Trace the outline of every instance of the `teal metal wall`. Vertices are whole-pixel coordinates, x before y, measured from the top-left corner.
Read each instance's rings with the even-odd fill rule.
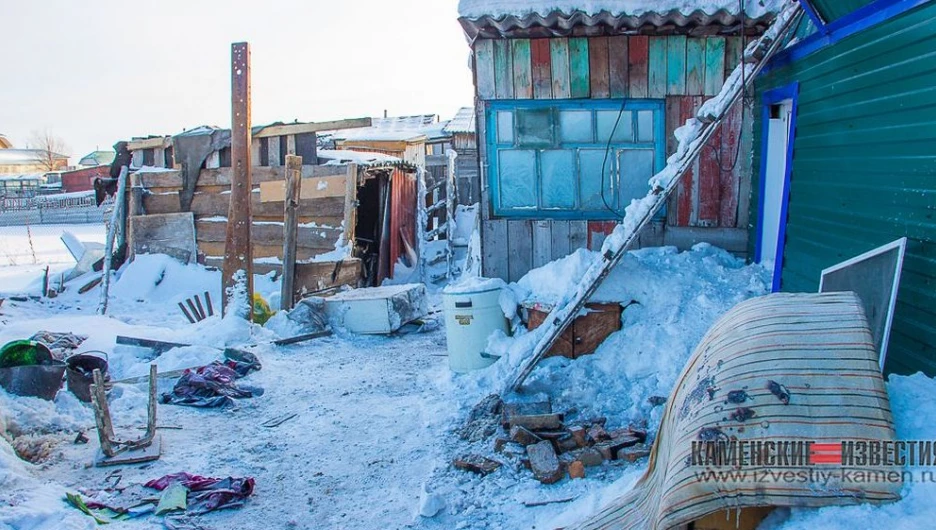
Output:
[[[765,91],[799,81],[800,87],[782,281],[782,291],[817,291],[822,269],[906,235],[909,241],[886,368],[888,372],[936,374],[936,2],[930,2],[767,73],[758,81],[758,103]],[[758,237],[756,213],[751,214],[751,248]],[[752,212],[757,208],[759,178],[753,178]],[[760,168],[761,144],[756,140],[753,167]],[[761,138],[763,124],[758,110],[754,138]]]

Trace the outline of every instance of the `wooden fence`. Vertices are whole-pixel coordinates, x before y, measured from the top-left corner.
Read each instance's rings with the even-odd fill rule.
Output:
[[[316,258],[353,239],[356,214],[356,197],[359,174],[356,165],[307,165],[302,167],[302,191],[299,203],[299,228],[297,244],[297,288],[308,292],[341,284],[356,284],[360,276],[360,260],[351,257],[350,248],[345,257],[323,261]],[[255,274],[282,270],[283,247],[285,167],[252,167],[253,192],[251,202],[253,221],[251,235]],[[195,236],[199,262],[219,268],[223,262],[231,184],[232,169],[228,167],[201,170],[191,206],[195,227]],[[144,215],[180,213],[181,172],[176,169],[156,172],[136,172],[131,177],[132,188],[144,193],[131,193],[131,212],[140,212]]]

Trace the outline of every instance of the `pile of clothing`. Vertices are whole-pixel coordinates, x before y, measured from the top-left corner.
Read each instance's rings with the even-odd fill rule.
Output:
[[[185,371],[175,385],[171,393],[162,394],[162,403],[205,408],[220,408],[233,406],[235,399],[249,398],[263,394],[262,388],[236,384],[237,380],[246,376],[254,370],[259,370],[260,366],[255,357],[235,359],[229,358],[224,362],[217,361],[209,365]]]

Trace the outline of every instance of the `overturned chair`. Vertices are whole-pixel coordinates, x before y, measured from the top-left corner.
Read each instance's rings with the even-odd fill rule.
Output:
[[[141,463],[156,460],[161,456],[161,446],[160,439],[157,435],[156,419],[157,407],[156,395],[157,385],[157,365],[150,365],[148,392],[147,424],[145,432],[141,438],[133,440],[122,440],[115,436],[113,425],[105,390],[105,381],[100,369],[93,369],[93,384],[91,388],[91,399],[94,412],[101,450],[95,462],[96,467]]]
[[[895,430],[877,353],[859,298],[852,293],[825,294],[774,294],[741,303],[721,318],[703,338],[679,378],[664,413],[647,472],[629,492],[573,528],[588,529],[620,529],[753,528],[775,507],[818,507],[893,502],[900,499],[901,482],[879,479],[856,483],[842,478],[842,441],[895,441]],[[850,473],[862,473],[864,477],[881,477],[903,468],[864,465],[860,462],[844,462]],[[789,482],[779,479],[777,472],[805,474],[810,479]],[[729,451],[744,447],[745,460],[739,462]],[[813,480],[817,472],[826,473],[821,480]]]

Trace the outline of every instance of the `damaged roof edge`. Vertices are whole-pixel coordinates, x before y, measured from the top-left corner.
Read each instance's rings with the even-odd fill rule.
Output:
[[[775,18],[775,14],[771,13],[755,18],[746,18],[724,10],[709,14],[699,11],[686,15],[674,9],[668,13],[646,13],[640,16],[618,15],[605,11],[592,15],[581,12],[566,14],[560,11],[554,11],[545,16],[535,13],[522,16],[508,15],[497,17],[487,15],[477,18],[460,17],[460,21],[470,44],[480,38],[528,38],[586,36],[605,36],[639,34],[658,35],[677,34],[700,35],[738,34],[743,22],[747,34],[762,34]]]

